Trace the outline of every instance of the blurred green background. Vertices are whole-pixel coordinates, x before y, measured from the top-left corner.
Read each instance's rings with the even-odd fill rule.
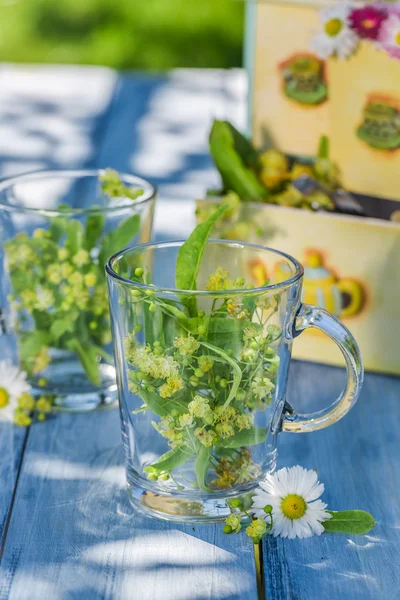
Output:
[[[229,67],[242,65],[242,53],[244,10],[244,2],[236,0],[10,0],[2,4],[0,24],[0,60],[14,62],[38,62],[105,65],[122,69],[147,69],[160,70],[176,67]]]

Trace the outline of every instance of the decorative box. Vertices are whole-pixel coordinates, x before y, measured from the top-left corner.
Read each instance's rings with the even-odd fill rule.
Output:
[[[239,212],[218,224],[212,236],[227,239],[239,239],[283,250],[298,259],[303,265],[305,270],[302,298],[304,302],[321,306],[337,316],[350,330],[359,344],[366,370],[400,374],[400,224],[383,220],[309,211],[264,204],[242,202]],[[292,353],[296,358],[337,365],[344,364],[341,355],[329,338],[313,330],[304,333],[295,340]],[[253,282],[260,285],[272,276],[262,263],[248,265]],[[198,201],[197,206],[200,210],[216,199]],[[282,266],[277,264],[273,267],[278,273]]]
[[[396,200],[400,200],[400,2],[383,2],[378,5],[369,3],[323,2],[270,2],[262,1],[247,3],[247,29],[246,58],[250,80],[250,120],[254,143],[261,146],[271,139],[275,146],[286,153],[305,156],[314,154],[321,134],[329,135],[331,157],[339,166],[344,187],[356,193]]]
[[[400,374],[400,225],[399,221],[400,199],[400,3],[374,5],[312,2],[252,2],[247,3],[246,59],[249,76],[249,133],[258,148],[275,147],[291,156],[307,159],[314,157],[321,135],[327,135],[330,141],[331,157],[339,166],[344,187],[357,195],[371,217],[359,217],[327,212],[315,212],[266,204],[243,202],[237,214],[220,224],[217,236],[243,239],[275,247],[296,257],[305,267],[303,301],[324,307],[339,317],[348,327],[360,345],[366,369]],[[309,332],[295,340],[294,357],[333,364],[343,364],[331,341],[317,332]],[[267,274],[263,265],[249,265],[254,281],[263,282]]]

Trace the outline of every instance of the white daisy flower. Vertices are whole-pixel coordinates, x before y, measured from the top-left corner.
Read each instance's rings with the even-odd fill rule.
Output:
[[[316,34],[311,41],[311,49],[320,58],[324,60],[335,54],[341,59],[346,58],[352,54],[358,44],[358,38],[356,34],[350,27],[349,16],[351,8],[345,3],[324,8],[320,12],[320,19],[322,24],[323,30]]]
[[[268,475],[265,480],[259,484],[261,489],[258,489],[253,497],[253,502],[251,512],[258,517],[269,519],[263,508],[268,505],[272,506],[273,527],[271,532],[275,537],[279,536],[293,539],[297,537],[304,538],[322,534],[324,529],[321,523],[333,516],[325,510],[327,505],[319,499],[324,491],[324,485],[318,482],[316,471],[307,470],[299,466],[284,468],[272,475]]]
[[[0,361],[0,421],[13,420],[14,412],[17,405],[17,401],[23,393],[28,392],[30,388],[29,384],[26,380],[27,374],[7,360],[7,361]]]

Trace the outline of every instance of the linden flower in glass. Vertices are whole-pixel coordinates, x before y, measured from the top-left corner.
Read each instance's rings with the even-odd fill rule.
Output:
[[[318,481],[316,472],[312,470],[307,470],[299,466],[284,468],[278,471],[273,475],[267,475],[266,480],[260,483],[260,487],[253,497],[252,511],[257,517],[267,519],[269,515],[263,510],[266,505],[272,505],[273,527],[271,532],[275,537],[279,536],[292,539],[297,537],[302,538],[310,537],[315,534],[320,536],[324,529],[322,524],[325,520],[330,519],[332,515],[325,510],[327,505],[319,499],[324,491],[324,485]]]
[[[27,375],[25,372],[21,371],[9,361],[2,361],[0,364],[0,421],[13,420],[14,412],[17,406],[18,400],[23,394],[29,391],[30,387],[26,379]]]
[[[355,50],[358,43],[358,38],[354,31],[351,30],[349,20],[350,8],[346,5],[338,5],[325,8],[320,13],[320,18],[322,25],[322,30],[315,36],[311,42],[311,49],[322,59],[326,59],[334,54],[339,58],[344,59],[351,55]]]

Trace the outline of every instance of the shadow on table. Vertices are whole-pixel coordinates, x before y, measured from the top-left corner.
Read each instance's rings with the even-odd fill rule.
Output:
[[[217,185],[219,180],[208,151],[208,134],[214,117],[227,117],[228,105],[234,101],[229,87],[224,88],[222,71],[188,71],[182,70],[163,76],[136,74],[122,76],[111,110],[102,148],[98,156],[98,164],[103,167],[110,166],[121,171],[132,172],[150,180],[161,189],[162,194],[177,199],[203,194],[207,187]]]
[[[263,544],[267,597],[273,600],[289,597],[316,600],[321,598],[390,600],[400,594],[400,578],[396,565],[400,559],[400,519],[396,499],[400,485],[398,433],[400,424],[398,388],[399,378],[380,375],[366,374],[365,383],[358,402],[347,416],[332,427],[310,434],[282,434],[280,438],[278,467],[300,464],[307,468],[317,470],[320,481],[326,485],[322,498],[331,510],[361,509],[371,512],[377,521],[375,528],[366,536],[331,534],[306,540],[288,540],[268,538]],[[344,372],[337,368],[294,362],[289,397],[293,406],[304,412],[309,405],[312,411],[321,408],[335,398],[343,385]]]
[[[99,127],[104,115],[96,113],[89,115],[87,109],[80,107],[78,103],[61,103],[49,100],[38,100],[31,97],[26,93],[15,92],[8,92],[6,96],[2,101],[2,109],[0,113],[0,127],[7,142],[0,145],[0,171],[2,175],[14,175],[38,169],[74,168],[84,166],[91,163],[95,148]]]
[[[252,545],[242,537],[224,536],[221,526],[184,526],[145,517],[131,508],[124,489],[125,479],[120,442],[119,415],[115,409],[106,412],[87,415],[62,415],[31,428],[2,563],[4,576],[0,588],[0,597],[12,594],[18,599],[28,587],[33,590],[29,600],[40,598],[74,598],[131,598],[131,591],[136,589],[136,598],[207,598],[211,597],[226,598],[254,598],[255,580]]]
[[[126,598],[136,589],[136,598],[255,598],[255,577],[252,545],[245,535],[225,536],[221,526],[181,525],[150,519],[131,509],[124,491],[124,476],[118,411],[111,410],[86,415],[60,415],[48,422],[35,424],[30,431],[2,563],[4,575],[0,596],[20,598],[28,587],[34,591],[29,598]],[[316,468],[326,487],[324,498],[332,509],[360,508],[371,511],[379,523],[368,537],[328,535],[308,540],[268,540],[264,546],[264,559],[268,597],[276,600],[288,597],[311,600],[322,598],[394,598],[388,594],[399,589],[398,571],[400,526],[396,504],[387,499],[396,497],[400,484],[393,457],[399,454],[393,427],[398,427],[398,401],[394,379],[381,376],[367,376],[363,396],[349,416],[333,427],[311,435],[281,435],[280,462],[288,466],[299,463],[308,468]],[[342,375],[338,370],[296,363],[294,369],[299,384],[293,388],[295,405],[297,392],[306,392],[299,383],[312,380],[324,396],[330,394]],[[386,410],[375,400],[384,397]]]

